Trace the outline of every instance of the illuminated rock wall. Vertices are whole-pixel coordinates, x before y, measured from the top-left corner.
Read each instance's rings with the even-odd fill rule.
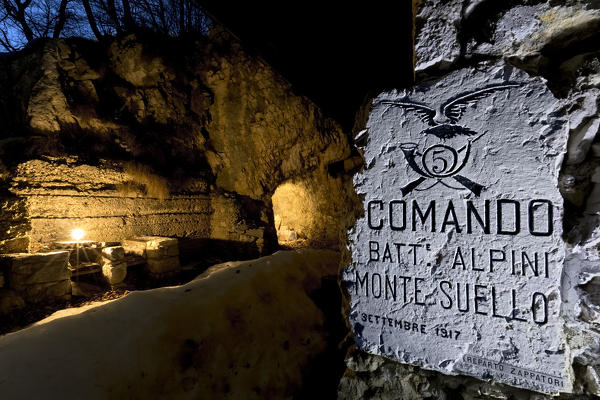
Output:
[[[314,173],[286,181],[278,187],[272,198],[273,208],[277,230],[284,235],[286,230],[295,232],[298,238],[307,239],[314,245],[322,245],[326,246],[337,243],[345,238],[345,232],[342,227],[343,218],[350,206],[343,179],[333,178],[327,171],[315,171]],[[344,196],[344,203],[339,200],[336,196]]]
[[[255,248],[255,256],[272,250],[276,242],[271,200],[274,190],[283,181],[313,174],[328,174],[328,166],[349,157],[350,149],[346,137],[335,122],[323,116],[310,100],[294,94],[290,85],[260,59],[247,55],[233,39],[221,32],[210,37],[189,41],[150,37],[127,37],[103,44],[76,39],[40,42],[0,61],[0,86],[5,94],[0,101],[0,117],[3,130],[0,146],[3,204],[0,220],[0,252],[35,251],[56,240],[64,240],[74,226],[85,228],[88,239],[108,241],[139,235],[155,235],[224,240]],[[336,196],[330,209],[342,210],[343,196]],[[330,242],[337,242],[337,237],[329,236]]]

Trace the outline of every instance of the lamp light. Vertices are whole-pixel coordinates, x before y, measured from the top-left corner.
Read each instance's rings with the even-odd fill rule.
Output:
[[[84,236],[85,232],[81,229],[79,228],[75,228],[77,229],[73,229],[71,233],[72,238],[76,241],[80,241]]]
[[[74,268],[79,268],[80,261],[79,256],[80,240],[84,237],[85,233],[83,229],[79,228],[76,228],[71,231],[71,235],[72,237],[76,242],[76,267]],[[78,276],[77,279],[78,281]]]

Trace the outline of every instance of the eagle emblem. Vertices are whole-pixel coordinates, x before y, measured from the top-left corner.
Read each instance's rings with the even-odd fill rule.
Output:
[[[408,164],[420,177],[410,182],[400,189],[404,196],[415,190],[426,190],[439,184],[454,189],[466,188],[478,197],[485,187],[458,173],[468,164],[472,144],[482,137],[485,133],[480,134],[458,123],[469,105],[474,104],[479,100],[496,92],[521,86],[521,83],[509,83],[491,85],[475,91],[461,94],[448,100],[435,109],[423,104],[413,102],[409,100],[395,101],[382,100],[379,104],[395,107],[399,107],[417,114],[422,122],[429,126],[419,134],[437,137],[441,141],[420,152],[416,143],[401,143],[400,147]],[[457,149],[444,143],[449,139],[461,136],[468,140],[464,145]],[[423,189],[418,189],[424,182],[432,179],[436,182]],[[450,178],[462,186],[457,186],[444,180]]]

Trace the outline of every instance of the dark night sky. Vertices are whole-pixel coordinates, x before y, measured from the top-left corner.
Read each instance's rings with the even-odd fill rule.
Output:
[[[292,83],[297,93],[309,96],[321,107],[326,114],[338,120],[347,132],[351,130],[355,113],[368,93],[385,89],[398,88],[410,85],[412,77],[412,42],[411,2],[406,1],[390,2],[403,4],[385,5],[368,4],[363,6],[346,4],[342,6],[323,1],[286,2],[282,1],[276,3],[246,2],[237,3],[220,0],[199,0],[200,4],[239,38],[247,49],[262,56]]]

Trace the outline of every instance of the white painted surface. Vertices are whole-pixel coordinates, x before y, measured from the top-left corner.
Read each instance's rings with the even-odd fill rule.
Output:
[[[365,214],[350,232],[350,245],[354,263],[343,273],[352,297],[350,318],[358,346],[368,352],[450,374],[465,374],[547,393],[570,392],[572,388],[569,353],[562,327],[560,284],[565,255],[562,233],[563,200],[557,188],[559,170],[565,152],[567,136],[565,119],[559,111],[560,104],[547,89],[542,80],[506,66],[487,66],[478,70],[466,69],[456,71],[437,81],[423,83],[409,91],[384,93],[376,98],[367,125],[369,140],[364,150],[367,168],[355,177],[356,192],[364,195]],[[413,230],[413,201],[424,211],[435,200],[435,229],[431,224],[431,214],[424,225],[418,222]],[[471,233],[467,232],[467,209],[469,201],[485,222],[485,205],[489,201],[490,220],[487,234],[471,213]],[[427,124],[427,118],[407,103],[425,105],[438,111],[432,126]],[[515,228],[513,201],[520,203],[520,231],[513,235],[501,233]],[[472,131],[470,135],[436,136],[445,118],[448,130]],[[394,226],[403,227],[402,210],[406,203],[406,229],[391,229],[389,208],[393,200]],[[527,264],[523,275],[523,252],[533,262],[538,256],[538,277]],[[465,309],[467,283],[469,287],[469,311],[458,311],[456,290],[460,283],[461,309]],[[464,101],[464,107],[449,101],[484,89],[489,89]],[[530,232],[528,213],[530,203],[535,214],[533,232],[549,234],[536,236]],[[462,184],[470,181],[483,186],[478,196]],[[503,202],[503,223],[498,232],[498,201]],[[552,230],[544,219],[550,202],[552,206]],[[452,108],[462,116],[451,124]],[[454,161],[451,148],[457,150],[456,167],[450,168]],[[490,255],[503,261],[495,261],[490,269]],[[415,182],[415,189],[409,192],[407,184]],[[411,147],[414,166],[409,165]],[[448,105],[445,115],[439,106]],[[544,311],[544,301],[548,306],[547,319]],[[509,85],[503,88],[491,89],[495,85]],[[457,224],[450,210],[453,205]]]

